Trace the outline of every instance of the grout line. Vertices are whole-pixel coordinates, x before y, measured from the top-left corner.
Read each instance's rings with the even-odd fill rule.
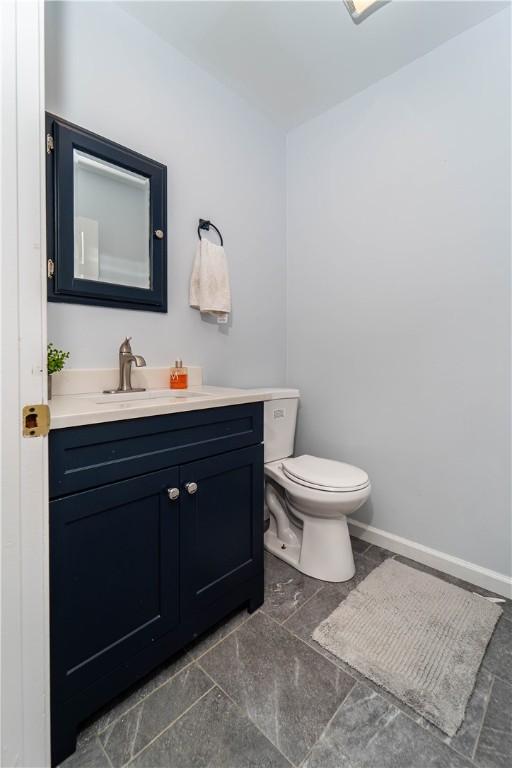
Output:
[[[289,620],[297,614],[303,608],[316,596],[324,589],[326,585],[325,584],[317,588],[314,594],[309,597],[305,602],[293,611],[293,613],[281,622],[280,622],[282,626]],[[269,615],[266,612],[265,615]],[[263,610],[264,613],[264,609]]]
[[[363,554],[368,551],[371,546],[375,546],[368,542],[365,541],[366,544],[367,544],[366,548],[362,551],[359,550],[357,553],[358,554]],[[363,539],[356,539],[359,541],[364,541]],[[356,554],[352,547],[352,549],[354,555]]]
[[[295,633],[283,624],[281,624],[271,617],[266,614],[265,615],[278,626],[286,630],[292,637],[300,642],[319,655],[323,659],[335,667],[335,669],[344,673],[357,683],[360,682],[359,678],[355,677],[350,671],[340,666],[316,647],[316,642],[314,645]]]
[[[338,670],[346,674],[357,683],[359,679],[345,669],[341,667],[335,662],[319,650],[316,646],[306,640],[295,633],[288,627],[284,624],[280,624],[270,616],[267,617],[279,626],[286,630],[292,637],[300,642],[319,655],[323,659],[331,664]]]
[[[381,697],[385,702],[396,709],[397,711],[424,731],[431,737],[457,755],[477,768],[472,759],[458,750],[456,747],[444,740],[447,736],[432,723],[425,718],[419,713],[415,714],[420,717],[420,721],[416,720],[414,716],[389,700],[384,696],[380,692],[381,687],[376,684],[377,690],[373,688],[364,681],[370,678],[365,678],[365,680],[358,680],[359,684]],[[425,722],[434,727],[441,735],[441,737],[424,726]],[[399,700],[395,695],[383,688],[381,690]],[[405,702],[401,702],[406,706],[408,706]]]
[[[125,709],[102,729],[96,732],[96,736],[99,736],[106,732],[110,727],[116,723],[129,712],[147,699],[167,684],[173,679],[189,668],[192,664],[196,663],[194,658],[190,662],[173,674],[163,682],[148,693],[126,709]]]
[[[196,657],[194,655],[194,662],[198,662],[201,658],[215,648],[232,634],[239,628],[249,621],[251,618],[259,613],[261,609],[260,608],[251,614],[247,614],[245,618],[225,635],[218,640],[211,646],[206,649],[202,652]],[[193,655],[191,650],[190,652],[192,656]]]
[[[285,755],[282,751],[269,737],[251,717],[247,712],[243,710],[239,704],[235,700],[200,664],[196,665],[201,669],[221,692],[229,699],[239,712],[251,722],[259,732],[263,735],[265,739],[271,743],[293,768],[298,768],[298,766],[292,762],[290,758]]]
[[[357,684],[357,680],[347,693],[325,726],[320,735],[312,746],[308,751],[306,755],[303,759],[300,764],[300,768],[304,765],[308,758],[310,757],[313,750],[319,743],[339,712],[345,704],[349,696],[354,689]],[[347,754],[343,756],[348,757]]]
[[[405,711],[382,695],[380,692],[381,687],[377,685],[377,690],[368,685],[365,680],[361,680],[356,678],[354,683],[361,686],[366,689],[371,693],[382,698],[385,703],[396,710],[398,715],[402,715],[424,731],[433,739],[467,762],[474,768],[478,768],[477,764],[473,761],[472,757],[464,754],[436,734],[432,732],[423,725],[424,721],[433,726],[433,724],[418,713],[420,719],[419,723],[412,715]],[[341,709],[350,693],[354,690],[355,686],[353,686],[341,704],[337,711]],[[382,689],[386,693],[393,695],[392,693]]]
[[[142,753],[146,750],[159,738],[202,700],[206,696],[214,689],[215,685],[212,685],[197,699],[170,723],[140,750],[135,754],[130,757],[129,761],[123,764],[122,768],[124,768],[129,765]]]
[[[99,745],[100,749],[105,756],[110,767],[113,768],[113,764],[108,754],[103,746],[99,737],[99,735],[98,734],[95,738],[95,739]]]
[[[491,699],[496,678],[491,672],[491,685],[490,685],[488,698],[483,714],[477,736],[471,756],[472,761],[475,758],[482,731],[487,712]]]
[[[487,667],[483,667],[493,675],[495,679],[497,679],[509,687],[512,685],[510,678],[506,678],[501,676],[500,674],[493,672],[489,669]]]
[[[366,561],[375,564],[375,568],[382,564],[389,559],[395,559],[398,555],[394,553],[389,550],[385,550],[377,545],[371,545],[371,547],[362,553],[354,553],[354,560],[356,561],[357,557],[363,557]],[[374,548],[378,550],[385,551],[388,553],[385,558],[381,560],[371,557],[368,553],[370,548]]]
[[[510,679],[507,679],[503,677],[499,674],[486,667],[484,662],[483,660],[481,665],[483,669],[484,669],[488,672],[496,679],[510,687],[512,683]]]
[[[422,724],[426,721],[429,725],[433,725],[445,737],[447,736],[432,723],[418,713],[421,722],[416,721],[413,716],[396,705],[388,701],[388,703],[395,707],[398,711],[418,726],[422,728],[424,731],[438,742],[466,761],[469,761],[471,765],[476,767],[471,757],[469,757],[461,752],[456,748],[435,733],[433,733]],[[375,692],[380,695],[378,691]],[[392,695],[391,692],[387,692]],[[452,736],[447,738],[453,738]]]

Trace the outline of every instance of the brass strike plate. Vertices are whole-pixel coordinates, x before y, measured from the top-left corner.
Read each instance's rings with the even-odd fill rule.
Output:
[[[23,412],[22,416],[23,422],[23,437],[38,437],[48,435],[50,424],[50,411],[48,405],[39,404],[29,405],[23,407]]]

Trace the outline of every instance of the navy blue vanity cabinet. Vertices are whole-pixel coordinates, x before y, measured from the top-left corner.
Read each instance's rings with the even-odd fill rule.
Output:
[[[235,609],[244,605],[252,612],[263,602],[263,446],[262,403],[258,403],[56,430],[50,433],[50,542],[52,763],[57,765],[74,750],[77,726],[86,718]]]

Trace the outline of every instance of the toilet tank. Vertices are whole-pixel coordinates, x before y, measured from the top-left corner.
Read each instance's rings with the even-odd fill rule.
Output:
[[[270,389],[264,391],[272,397],[264,402],[264,463],[288,457],[293,454],[297,412],[300,393],[295,389]]]

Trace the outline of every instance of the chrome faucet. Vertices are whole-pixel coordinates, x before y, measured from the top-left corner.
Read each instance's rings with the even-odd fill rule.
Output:
[[[130,343],[131,337],[126,337],[119,349],[119,384],[117,389],[107,390],[104,391],[105,394],[113,394],[125,392],[136,392],[145,391],[145,387],[132,387],[131,380],[132,362],[137,367],[146,367],[146,361],[142,356],[133,354]]]

